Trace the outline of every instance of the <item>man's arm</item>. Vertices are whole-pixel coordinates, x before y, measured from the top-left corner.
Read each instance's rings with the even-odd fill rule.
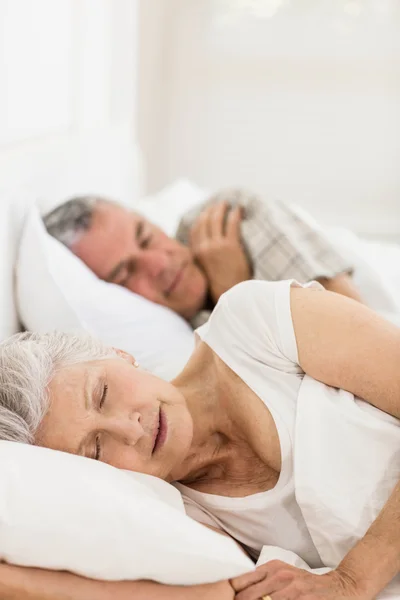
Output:
[[[0,600],[150,600],[203,600],[234,600],[234,591],[227,580],[212,584],[189,586],[170,586],[148,581],[133,581],[113,582],[93,580],[78,576],[70,573],[12,566],[4,563],[0,565]]]

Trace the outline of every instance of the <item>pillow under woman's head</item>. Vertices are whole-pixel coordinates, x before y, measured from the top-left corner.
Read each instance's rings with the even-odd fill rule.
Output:
[[[169,584],[183,585],[209,583],[241,574],[252,569],[252,564],[233,541],[208,529],[186,516],[179,493],[169,484],[154,477],[123,471],[102,463],[40,447],[2,441],[0,448],[0,560],[17,565],[69,571],[92,578],[107,580],[124,580],[147,579]]]

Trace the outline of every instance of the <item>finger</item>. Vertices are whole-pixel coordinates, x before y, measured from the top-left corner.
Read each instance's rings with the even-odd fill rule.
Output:
[[[272,560],[257,567],[255,570],[268,573],[269,576],[271,576],[283,569],[288,572],[294,568],[290,565],[280,560]]]
[[[280,561],[274,560],[275,561],[270,561],[259,566],[254,571],[232,579],[231,583],[236,591],[240,591],[249,586],[263,580],[267,577],[271,577],[283,568],[287,569],[288,565]]]
[[[266,596],[270,596],[272,600],[277,600],[282,597],[280,593],[282,591],[285,595],[285,600],[289,600],[293,597],[294,589],[291,584],[293,580],[289,577],[281,577],[277,574],[271,577],[267,576],[260,581],[250,586],[243,590],[235,596],[235,600],[257,600]]]
[[[229,209],[228,203],[225,200],[211,207],[209,215],[209,228],[211,235],[214,239],[225,235],[225,230],[226,216]]]
[[[195,223],[192,227],[190,237],[192,245],[197,245],[209,237],[208,230],[208,224],[207,209],[200,214]]]
[[[194,249],[198,246],[199,242],[199,237],[197,223],[195,227],[194,225],[190,231],[189,240],[189,244],[192,249]]]
[[[253,571],[237,577],[230,580],[231,585],[236,592],[239,592],[249,587],[250,586],[259,582],[265,578],[265,574],[257,569]]]
[[[231,584],[237,592],[242,592],[242,597],[239,593],[235,600],[249,600],[254,597],[258,599],[264,595],[268,595],[268,591],[265,591],[257,597],[252,595],[254,591],[253,586],[260,584],[256,591],[259,592],[259,587],[264,585],[264,590],[273,589],[282,589],[282,584],[287,585],[288,580],[291,579],[291,567],[282,561],[274,560],[261,565],[254,571],[230,580]],[[251,589],[251,594],[247,598],[243,595],[245,591]],[[284,577],[280,576],[284,570]]]
[[[226,226],[226,233],[225,231],[226,236],[232,239],[238,239],[240,236],[240,227],[242,220],[242,210],[241,206],[236,206],[230,211],[227,217]]]
[[[206,237],[210,238],[213,237],[213,226],[215,206],[211,205],[204,209],[202,213],[202,226],[204,229],[203,233],[205,238]]]

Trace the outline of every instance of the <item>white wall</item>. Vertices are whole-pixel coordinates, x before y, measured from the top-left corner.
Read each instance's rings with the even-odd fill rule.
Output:
[[[327,222],[347,225],[362,233],[373,235],[400,235],[400,4],[395,0],[333,0],[319,3],[261,0],[252,4],[269,8],[282,4],[283,9],[272,18],[250,19],[243,12],[238,21],[216,20],[218,6],[223,6],[223,0],[142,0],[141,5],[141,56],[140,138],[148,167],[148,187],[151,192],[182,174],[209,188],[235,184],[245,185],[265,194],[297,201]],[[243,0],[232,0],[224,6],[244,5]],[[154,53],[150,65],[145,50],[150,47]]]
[[[39,148],[44,140],[56,141],[90,130],[101,128],[126,127],[135,136],[134,123],[136,112],[137,6],[137,0],[19,0],[0,0],[0,159],[28,146],[33,163],[35,159],[35,143]]]
[[[99,192],[129,202],[137,195],[140,184],[138,154],[133,143],[136,137],[135,125],[137,84],[136,79],[137,44],[137,0],[0,0],[0,307],[0,340],[13,333],[19,328],[14,296],[14,269],[18,248],[18,241],[26,209],[37,199],[46,211],[56,202],[78,193]]]

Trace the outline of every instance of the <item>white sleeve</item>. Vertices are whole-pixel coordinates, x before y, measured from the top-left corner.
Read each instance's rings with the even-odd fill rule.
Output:
[[[292,286],[303,287],[316,286],[323,289],[318,283],[314,282],[303,286],[292,280],[273,282],[250,280],[237,285],[227,292],[221,297],[208,322],[196,331],[204,342],[209,342],[210,346],[217,351],[223,360],[234,351],[242,361],[250,357],[280,371],[291,373],[302,373],[298,363],[298,354],[290,307],[290,290]]]

